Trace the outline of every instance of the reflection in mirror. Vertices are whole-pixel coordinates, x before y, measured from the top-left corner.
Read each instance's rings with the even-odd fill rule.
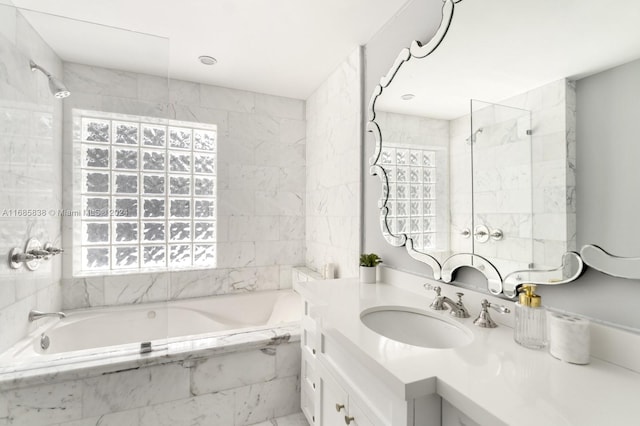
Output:
[[[382,78],[370,105],[370,123],[379,127],[378,152],[385,153],[383,167],[391,179],[384,189],[389,195],[388,233],[414,240],[413,247],[443,265],[443,280],[448,273],[444,267],[449,257],[458,253],[473,254],[493,263],[502,277],[526,275],[543,283],[563,282],[580,274],[582,262],[576,261],[576,190],[575,186],[576,150],[576,80],[636,59],[640,50],[639,2],[622,1],[625,13],[605,2],[594,0],[561,3],[550,1],[531,2],[524,0],[488,0],[481,2],[444,0],[442,25],[427,49],[417,41],[399,54],[390,72]],[[412,173],[411,152],[425,151],[435,152],[435,180],[418,180],[419,172]],[[424,185],[432,185],[430,197],[435,211],[424,210]],[[602,20],[616,22],[616,28],[599,31]],[[425,229],[425,212],[435,217]],[[549,275],[547,271],[565,271]]]
[[[386,141],[381,150],[379,163],[384,168],[387,179],[384,192],[388,194],[387,205],[388,211],[386,221],[389,233],[396,235],[406,234],[413,242],[413,248],[424,253],[445,253],[449,252],[448,195],[448,124],[444,121],[383,111],[377,113],[377,121],[385,130]]]

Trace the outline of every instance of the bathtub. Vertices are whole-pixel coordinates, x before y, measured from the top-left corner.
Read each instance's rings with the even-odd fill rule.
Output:
[[[143,361],[149,363],[193,357],[232,350],[234,346],[263,345],[271,340],[289,339],[292,333],[298,333],[302,309],[300,297],[290,289],[250,293],[226,295],[166,302],[69,311],[66,318],[50,320],[0,356],[0,374],[22,372],[43,367],[47,368],[65,366],[64,370],[74,369],[74,363],[81,368],[91,366]],[[141,351],[141,342],[150,342],[150,352]],[[46,339],[48,343],[46,350],[41,343]]]

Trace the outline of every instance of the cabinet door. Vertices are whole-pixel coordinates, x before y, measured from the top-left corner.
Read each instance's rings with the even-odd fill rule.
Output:
[[[374,422],[370,421],[366,414],[364,414],[368,411],[362,408],[354,402],[352,398],[349,399],[348,414],[344,422],[350,426],[374,426]]]
[[[442,399],[442,426],[480,426],[480,424],[471,419],[459,410],[453,406],[446,400]]]
[[[318,390],[320,398],[319,422],[317,424],[320,426],[334,426],[345,425],[345,417],[348,412],[348,397],[345,391],[330,377],[324,374],[319,374],[318,380],[319,384]]]

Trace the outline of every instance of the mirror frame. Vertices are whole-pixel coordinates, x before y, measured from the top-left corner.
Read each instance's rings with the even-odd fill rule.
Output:
[[[419,59],[427,57],[439,47],[449,30],[453,17],[456,4],[463,0],[443,0],[441,23],[434,36],[424,45],[415,39],[408,48],[402,49],[387,74],[380,79],[380,83],[376,86],[368,104],[368,121],[365,129],[374,136],[376,145],[374,154],[369,159],[370,175],[379,176],[383,189],[383,194],[379,201],[381,231],[386,241],[393,246],[398,247],[404,246],[411,257],[427,265],[432,269],[434,279],[449,283],[453,281],[455,271],[462,267],[470,267],[479,271],[487,278],[488,290],[495,295],[502,294],[510,298],[517,296],[519,286],[526,283],[549,285],[563,284],[576,280],[583,272],[585,263],[578,253],[568,252],[563,255],[561,267],[549,270],[527,270],[515,271],[502,278],[499,271],[488,259],[473,253],[454,253],[441,264],[436,258],[426,253],[420,252],[414,248],[413,240],[405,234],[394,235],[388,228],[387,217],[389,210],[387,206],[388,200],[388,191],[384,191],[384,187],[389,187],[386,173],[380,162],[383,141],[380,127],[376,120],[375,104],[378,98],[393,81],[403,64],[413,58]],[[626,264],[640,265],[640,258]]]
[[[375,152],[369,161],[370,167],[370,175],[379,177],[383,186],[388,185],[386,172],[379,162],[382,149],[382,136],[380,128],[376,121],[375,104],[377,99],[391,83],[403,64],[413,57],[420,59],[427,56],[437,49],[443,40],[449,29],[453,16],[455,4],[463,0],[444,0],[442,10],[442,19],[436,34],[424,45],[415,39],[409,48],[403,48],[396,59],[389,72],[381,78],[380,82],[375,88],[368,106],[368,120],[366,128],[367,132],[373,133],[376,144]],[[442,280],[442,267],[436,258],[428,254],[417,251],[413,245],[413,241],[404,234],[398,235],[393,235],[388,228],[387,217],[389,211],[387,206],[388,198],[388,193],[384,193],[379,202],[381,230],[385,239],[392,245],[398,247],[405,245],[408,254],[413,258],[428,265],[432,270],[434,279]]]

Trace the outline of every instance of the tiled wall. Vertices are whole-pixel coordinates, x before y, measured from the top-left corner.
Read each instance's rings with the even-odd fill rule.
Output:
[[[360,220],[360,170],[361,122],[361,66],[360,49],[356,49],[307,100],[306,202],[306,265],[321,272],[327,263],[336,264],[336,277],[352,277],[358,275]]]
[[[59,255],[43,262],[37,271],[32,272],[23,267],[17,270],[10,269],[6,257],[14,246],[24,249],[28,238],[35,237],[42,242],[60,243],[61,220],[56,210],[61,209],[61,102],[53,97],[49,91],[47,78],[42,73],[29,71],[30,58],[57,76],[62,75],[62,63],[16,9],[10,6],[0,5],[0,185],[0,249],[3,259],[0,264],[0,352],[13,344],[34,327],[27,322],[28,310],[37,309],[46,311],[59,310],[61,265]]]
[[[575,83],[562,79],[504,101],[505,104],[531,111],[532,127],[531,147],[532,203],[533,262],[535,268],[552,268],[560,266],[564,252],[576,250],[575,167],[576,140],[575,135],[575,104]],[[515,252],[515,248],[507,248],[500,253]]]
[[[304,263],[305,201],[305,101],[182,81],[171,80],[167,86],[167,79],[70,63],[64,63],[64,80],[73,94],[65,104],[65,121],[68,128],[72,108],[162,117],[218,125],[218,269],[72,278],[70,258],[64,266],[63,295],[65,308],[147,302],[235,292],[284,288],[291,287],[291,266]],[[71,157],[69,149],[65,154],[65,189],[71,189]],[[71,235],[72,220],[64,220],[65,237]],[[70,203],[71,193],[64,193],[65,206]],[[65,138],[69,138],[69,129],[65,128]],[[69,244],[72,238],[64,238],[65,244]]]
[[[482,117],[474,117],[474,131],[483,126],[484,131],[476,135],[474,150],[474,203],[476,218],[474,225],[485,224],[491,229],[500,228],[505,236],[503,240],[475,244],[475,252],[492,260],[501,272],[527,268],[529,262],[533,262],[535,269],[555,268],[561,265],[563,253],[575,249],[575,86],[564,78],[499,103],[530,111],[532,134],[529,141],[527,136],[522,134],[526,129],[522,120],[508,118],[510,114],[501,109],[495,116],[496,109],[487,109],[484,113],[492,113],[491,121],[482,122]],[[462,239],[456,231],[471,225],[471,178],[469,133],[469,115],[451,121],[451,147],[452,247],[462,247],[468,239]],[[483,162],[490,162],[497,167],[483,167]]]
[[[299,377],[300,371],[300,347],[298,341],[241,352],[236,352],[205,358],[137,368],[68,381],[15,389],[0,393],[0,424],[27,426],[133,425],[166,426],[191,424],[240,426],[253,424],[300,411]]]

